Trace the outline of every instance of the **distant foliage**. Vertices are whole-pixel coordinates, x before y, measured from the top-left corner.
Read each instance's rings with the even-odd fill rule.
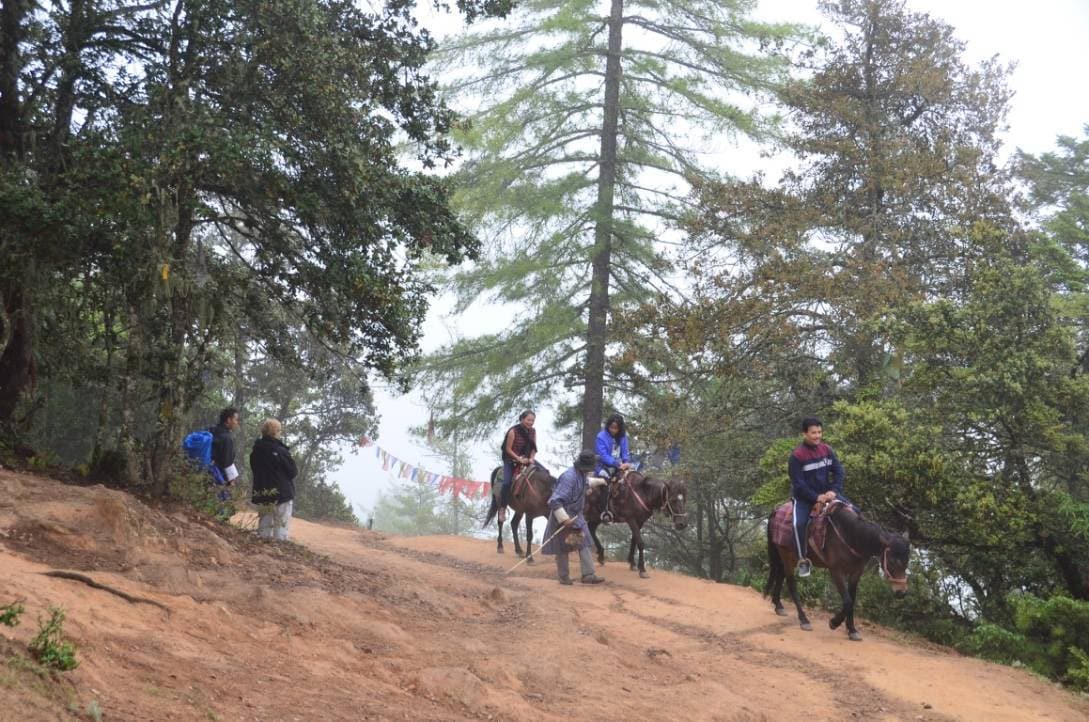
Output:
[[[1060,680],[1085,691],[1089,691],[1089,603],[1058,595],[1046,600],[1028,594],[1011,595],[1010,603],[1014,611],[1014,621],[1011,630],[989,623],[980,624],[969,639],[962,644],[963,649],[988,659],[1008,664],[1020,663],[1048,677]]]

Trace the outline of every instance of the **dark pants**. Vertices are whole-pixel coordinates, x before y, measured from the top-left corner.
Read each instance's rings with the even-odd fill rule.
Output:
[[[799,560],[808,558],[806,538],[811,507],[808,503],[797,499],[793,499],[793,520],[795,548]]]
[[[513,461],[503,460],[503,479],[501,488],[500,503],[500,507],[505,507],[509,505],[511,487],[514,473],[515,464]]]

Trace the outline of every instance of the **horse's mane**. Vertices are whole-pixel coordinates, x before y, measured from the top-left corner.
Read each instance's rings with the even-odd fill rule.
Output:
[[[863,546],[870,550],[877,550],[885,546],[884,537],[887,533],[880,525],[864,517],[859,513],[854,512],[847,504],[842,504],[840,512],[834,513],[835,521],[842,525],[844,533],[852,537],[852,542],[857,540],[858,546]]]

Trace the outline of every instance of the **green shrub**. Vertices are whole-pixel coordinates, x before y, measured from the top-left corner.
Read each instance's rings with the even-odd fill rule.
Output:
[[[29,650],[36,660],[45,667],[62,671],[68,671],[76,668],[79,663],[75,658],[75,646],[72,642],[63,640],[62,625],[66,615],[63,610],[57,607],[50,607],[51,616],[49,620],[44,622],[39,619],[40,631],[29,643]]]
[[[209,474],[188,464],[182,464],[172,475],[168,490],[171,495],[205,514],[227,520],[236,512],[232,500],[221,501],[216,494],[225,487],[213,485]],[[237,487],[233,487],[231,491],[232,495],[237,494]]]
[[[0,607],[0,624],[11,627],[17,626],[19,622],[19,616],[24,612],[24,607],[21,602],[16,601],[2,607]]]
[[[1089,603],[1058,596],[1044,600],[1029,594],[1014,594],[1008,599],[1013,610],[1014,629],[1010,630],[991,624],[980,624],[962,646],[964,650],[994,661],[1006,663],[1020,663],[1047,677],[1061,681],[1079,689],[1089,691]]]
[[[909,577],[908,591],[905,597],[896,599],[883,576],[869,571],[861,578],[857,593],[856,613],[876,622],[907,631],[943,645],[956,646],[969,634],[971,627],[961,618],[954,615],[947,601],[930,575],[918,565],[913,565]]]

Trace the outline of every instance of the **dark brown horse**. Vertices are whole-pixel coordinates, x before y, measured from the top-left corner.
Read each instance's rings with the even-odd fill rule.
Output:
[[[609,493],[608,487],[596,487],[587,497],[586,519],[597,551],[598,563],[605,564],[604,548],[596,533],[597,527],[603,523],[602,518],[606,510],[612,521],[627,523],[632,533],[628,558],[630,569],[639,571],[640,577],[647,578],[644,556],[644,544],[641,533],[642,525],[658,510],[668,513],[675,528],[679,530],[684,529],[687,523],[686,506],[687,489],[686,482],[678,479],[666,480],[647,476],[636,470],[628,470],[622,473],[619,482],[620,488],[616,498],[609,498],[607,506],[602,501],[602,495]],[[636,565],[634,554],[637,547],[639,552],[638,565]]]
[[[534,563],[532,556],[533,518],[547,516],[550,512],[548,501],[556,480],[540,465],[533,465],[527,468],[521,467],[517,468],[512,483],[508,503],[515,513],[510,523],[516,555],[522,558],[523,552],[519,541],[518,528],[521,519],[525,517],[526,537],[526,545],[525,556],[529,565]],[[505,520],[505,508],[500,509],[500,500],[503,470],[501,465],[492,471],[491,478],[492,502],[484,526],[498,515],[498,532],[497,553],[504,553],[503,542],[503,527]]]
[[[841,596],[843,606],[829,621],[830,629],[837,629],[845,620],[848,637],[855,642],[862,639],[854,624],[853,613],[859,579],[871,559],[877,559],[887,582],[897,597],[903,597],[907,590],[907,570],[910,552],[908,541],[901,535],[887,531],[877,524],[864,518],[847,504],[833,502],[825,511],[829,525],[823,549],[816,549],[811,536],[808,541],[811,560],[814,566],[828,568],[833,581]],[[793,542],[783,546],[773,542],[773,513],[768,520],[768,549],[770,572],[764,595],[771,594],[776,614],[787,616],[781,601],[781,589],[785,578],[792,599],[796,606],[800,625],[803,630],[810,631],[812,627],[800,603],[793,573],[797,560]]]

